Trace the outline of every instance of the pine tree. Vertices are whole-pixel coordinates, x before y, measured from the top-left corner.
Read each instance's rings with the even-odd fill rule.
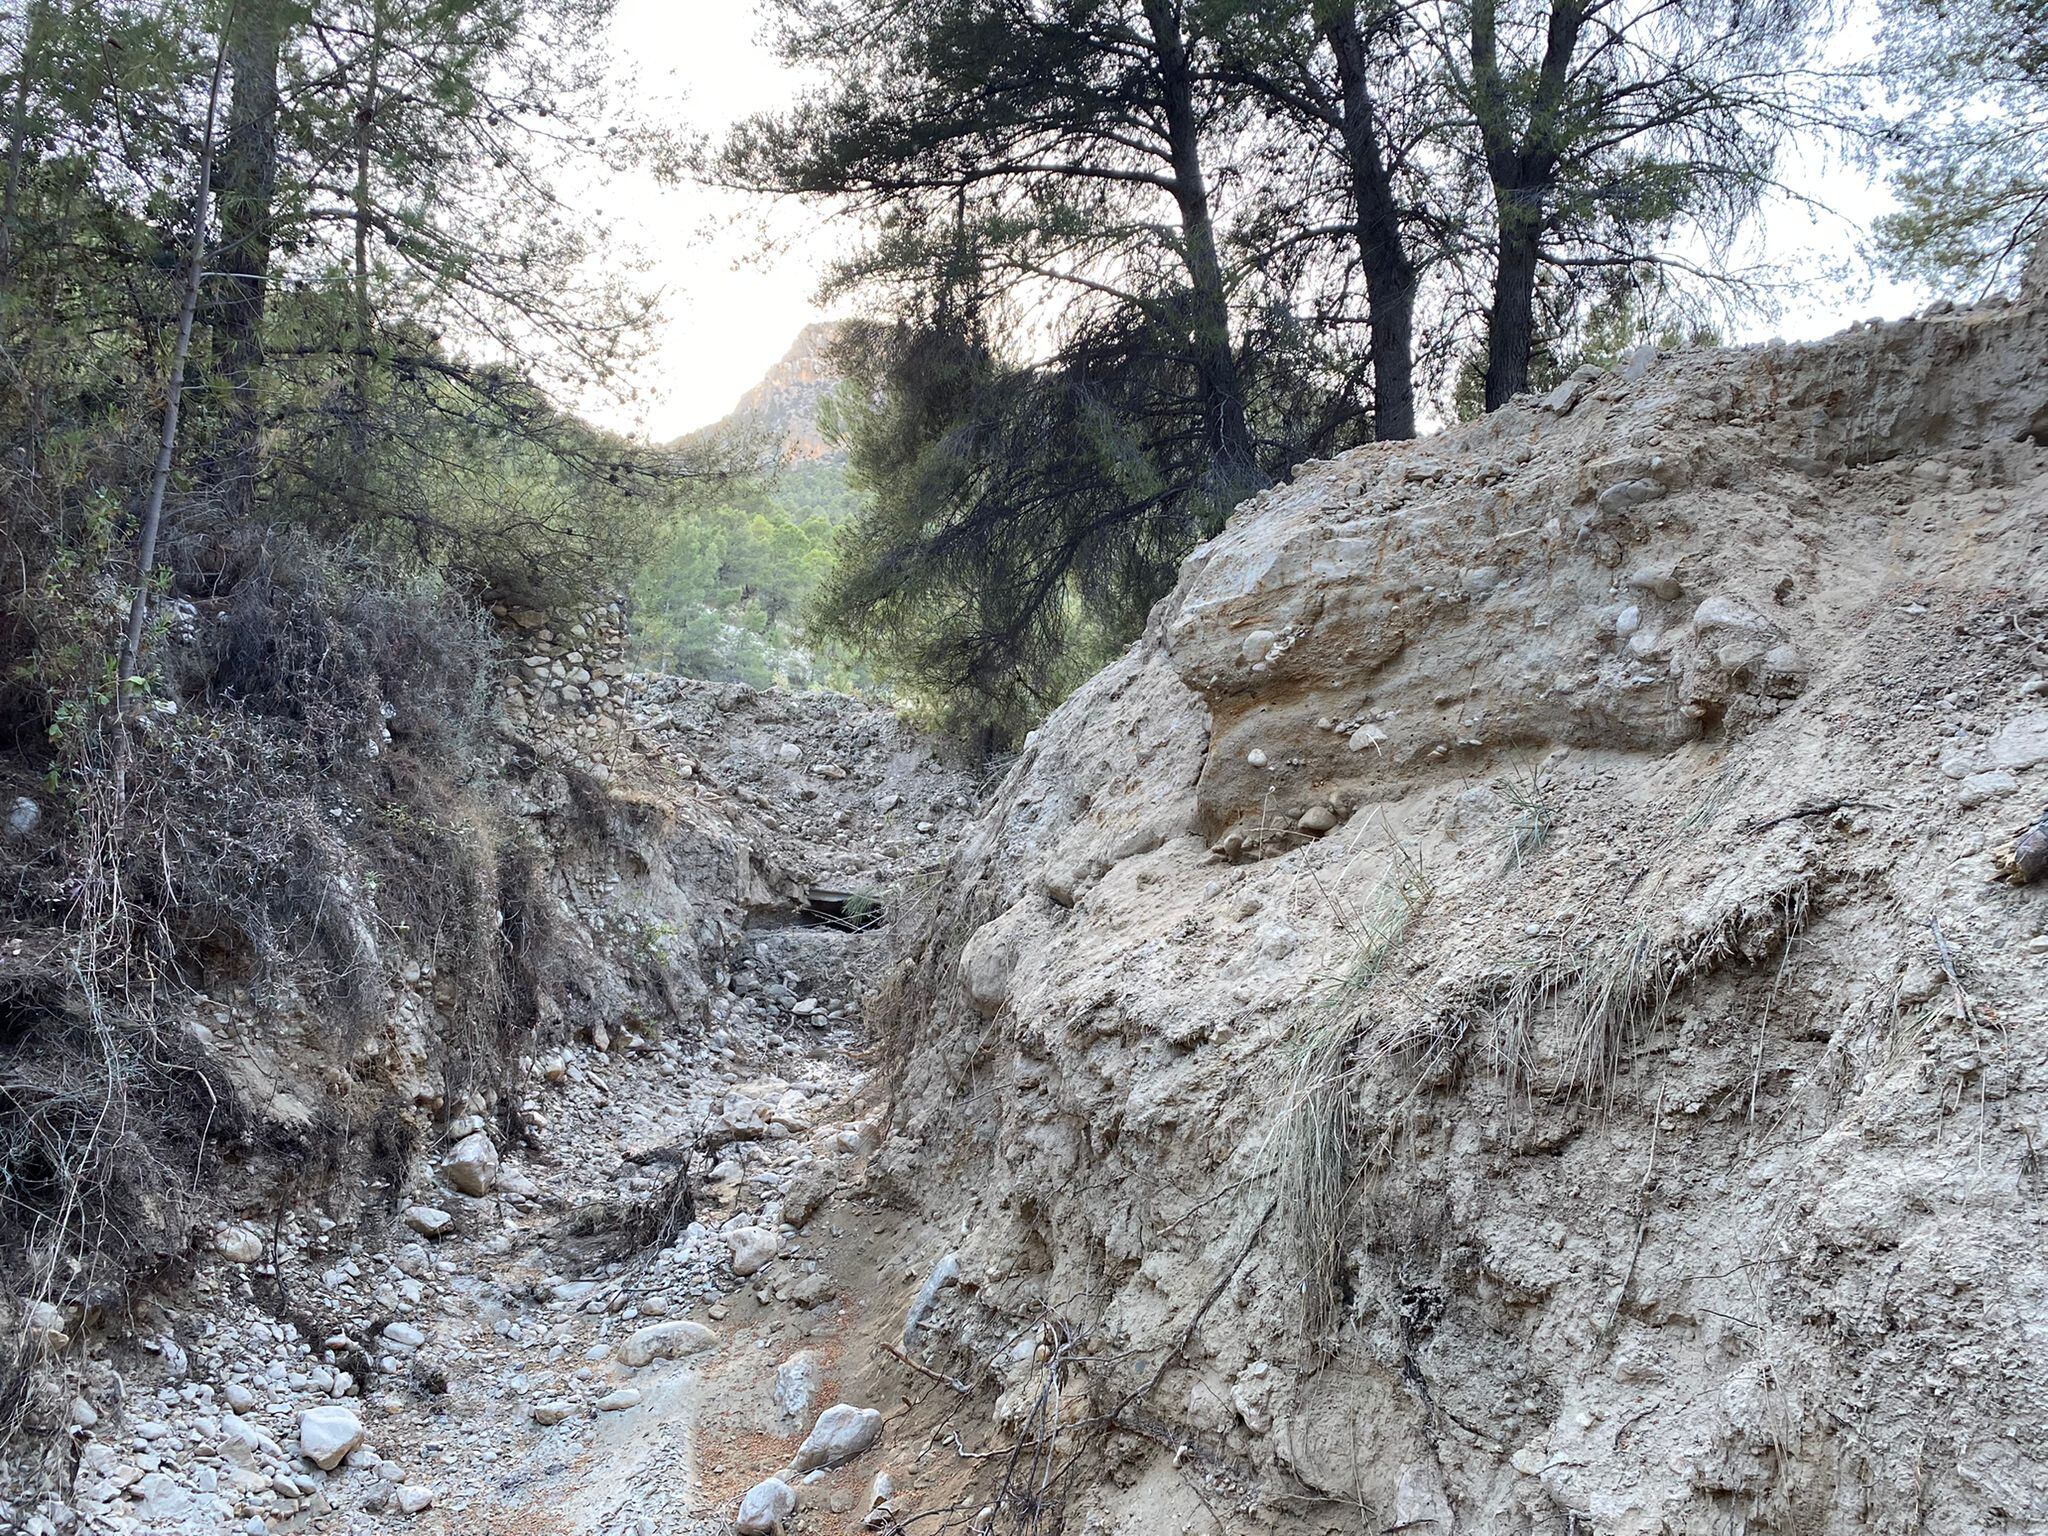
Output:
[[[2048,0],[1885,0],[1881,38],[1883,74],[1898,103],[1889,131],[1893,181],[1901,207],[1877,223],[1877,250],[1895,271],[1946,289],[1983,292],[2019,274],[2031,249],[2048,240]]]

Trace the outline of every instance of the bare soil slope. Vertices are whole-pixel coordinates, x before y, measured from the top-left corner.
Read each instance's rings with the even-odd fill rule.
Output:
[[[893,981],[897,1092],[881,1176],[904,1173],[958,1266],[918,1335],[932,1366],[1002,1392],[989,1444],[1056,1448],[991,1500],[1022,1525],[1054,1505],[1084,1531],[2011,1532],[2048,1524],[2048,1311],[2043,1110],[2048,1107],[2048,887],[1997,882],[1999,852],[2048,808],[2048,300],[1860,328],[1822,345],[1639,356],[1440,438],[1353,452],[1247,505],[1189,563],[1140,643],[1043,726],[967,840]]]
[[[497,759],[479,762],[479,792],[515,828],[529,875],[527,902],[422,934],[380,919],[364,816],[337,816],[334,912],[365,936],[354,981],[367,1025],[350,1033],[313,988],[314,961],[273,973],[260,997],[231,972],[207,978],[179,1032],[210,1067],[226,1108],[269,1140],[323,1133],[326,1156],[258,1157],[229,1146],[201,1177],[173,1169],[185,1226],[175,1266],[107,1302],[68,1284],[14,1304],[31,1366],[16,1378],[23,1432],[0,1443],[0,1531],[166,1536],[397,1530],[568,1536],[727,1531],[738,1495],[785,1464],[835,1392],[866,1401],[868,1358],[844,1359],[839,1335],[867,1313],[903,1220],[862,1212],[852,1185],[878,1136],[861,1065],[862,1009],[893,909],[960,834],[972,784],[880,706],[658,677],[620,679],[618,728],[598,735],[569,715],[498,727]],[[499,944],[529,965],[546,960],[526,1024],[480,1042],[462,1027],[478,991],[474,973],[447,962],[456,945]],[[806,1496],[853,1510],[873,1467],[818,1474]],[[413,831],[420,880],[446,878],[442,846]]]

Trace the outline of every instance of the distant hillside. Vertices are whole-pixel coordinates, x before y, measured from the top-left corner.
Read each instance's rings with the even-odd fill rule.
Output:
[[[731,489],[719,502],[693,510],[666,529],[635,581],[636,647],[641,665],[681,675],[725,681],[853,689],[873,683],[858,660],[830,646],[815,646],[804,630],[804,611],[813,592],[832,566],[839,529],[861,509],[849,482],[846,454],[826,439],[817,421],[824,401],[840,381],[826,360],[840,327],[827,322],[806,326],[785,355],[709,434],[732,430],[763,433],[785,444],[787,461],[763,482]]]
[[[843,690],[870,686],[871,680],[856,659],[832,647],[815,645],[805,631],[802,617],[813,591],[832,567],[839,528],[859,509],[841,458],[832,456],[794,462],[767,484],[733,491],[725,502],[693,510],[668,528],[635,582],[636,648],[642,666],[686,676],[756,684],[822,685]]]
[[[745,395],[721,425],[765,429],[786,443],[793,462],[842,462],[844,452],[824,438],[818,419],[822,403],[840,381],[828,364],[827,353],[840,331],[835,322],[821,322],[804,327],[785,356]]]

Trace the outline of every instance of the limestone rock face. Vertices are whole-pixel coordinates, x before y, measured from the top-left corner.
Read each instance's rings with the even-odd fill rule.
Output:
[[[2038,679],[2048,672],[2048,299],[1860,328],[1821,345],[1633,355],[1628,364],[1419,442],[1361,448],[1248,502],[1189,560],[1137,643],[1041,725],[946,868],[928,917],[898,924],[891,1029],[905,1059],[870,1186],[910,1203],[935,1235],[904,1273],[947,1260],[951,1282],[919,1298],[903,1346],[938,1367],[994,1360],[1007,1403],[1085,1390],[1101,1406],[1141,1393],[1150,1426],[1254,1477],[1439,1530],[1722,1530],[1736,1505],[1751,1532],[1915,1530],[1929,1507],[1957,1534],[2048,1520],[2048,1376],[2038,1366],[2048,1282],[2030,1173],[2048,1109],[2044,910],[2011,851],[2048,798]],[[1156,1478],[1134,1463],[1094,1491],[1103,1525],[1205,1528],[1209,1516],[1162,1454]],[[1047,1296],[1092,1357],[1048,1385],[1036,1351]],[[1282,1500],[1246,1528],[1319,1529]]]

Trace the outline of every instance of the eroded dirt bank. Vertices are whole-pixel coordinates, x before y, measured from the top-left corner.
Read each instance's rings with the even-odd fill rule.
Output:
[[[2006,884],[2012,844],[2048,807],[2048,302],[1863,328],[1819,346],[1637,357],[1438,439],[1352,453],[1247,506],[1192,558],[1140,643],[1042,727],[966,841],[889,994],[898,1072],[882,1175],[914,1180],[932,1225],[961,1235],[928,1343],[944,1371],[1001,1387],[994,1436],[1054,1447],[1042,1484],[1075,1529],[1111,1531],[2008,1532],[2048,1522],[2048,1322],[2041,1157],[2048,1019],[2048,886]],[[1092,1442],[1099,1459],[1085,1489],[1059,1469]],[[1023,1519],[1030,1483],[997,1501]],[[1005,1354],[1020,1329],[1051,1347]]]
[[[611,675],[606,714],[538,702],[574,681],[593,643],[526,619],[535,683],[513,694],[501,786],[541,854],[551,982],[537,1036],[501,1073],[488,1061],[451,1078],[442,1059],[462,1016],[461,977],[439,976],[409,935],[379,933],[390,987],[385,1024],[358,1038],[311,1026],[278,1030],[279,1002],[224,985],[191,1022],[262,1125],[331,1125],[352,1091],[389,1104],[365,1136],[295,1177],[260,1157],[224,1164],[220,1186],[192,1191],[202,1237],[180,1274],[111,1314],[56,1293],[28,1315],[42,1358],[0,1528],[182,1535],[287,1530],[620,1533],[729,1530],[740,1494],[786,1463],[837,1396],[872,1397],[871,1363],[842,1342],[883,1295],[899,1227],[858,1200],[859,1171],[878,1139],[879,1107],[867,1090],[863,1006],[892,912],[937,867],[967,818],[972,782],[884,711],[853,700]],[[822,1472],[806,1491],[864,1514],[870,1469]]]

